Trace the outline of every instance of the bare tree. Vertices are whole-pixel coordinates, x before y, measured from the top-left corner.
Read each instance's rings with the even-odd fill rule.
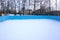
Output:
[[[1,11],[2,7],[0,10],[0,16],[2,16],[2,9]],[[2,0],[0,0],[0,8],[2,5]]]
[[[10,1],[8,0],[7,3],[7,9],[6,7],[7,11],[6,9],[6,14],[8,14],[10,10],[9,8],[10,6]]]
[[[49,11],[51,11],[51,5],[50,1],[52,0],[40,0],[40,9],[43,9],[41,8],[45,9],[46,12],[46,9],[48,8]],[[47,8],[46,7],[46,6],[49,6]]]
[[[1,0],[1,7],[3,14],[4,12],[4,0]]]
[[[20,13],[21,9],[20,11],[21,4],[20,1],[22,0],[18,0],[17,2],[19,7],[17,8],[19,8],[18,12],[21,16],[21,11]]]
[[[14,16],[15,14],[16,16],[16,5],[15,0],[14,0],[15,8]]]
[[[57,0],[56,1],[56,12],[57,10]]]
[[[27,0],[22,0],[23,7],[22,8],[23,12],[23,16],[25,13],[24,9],[25,11],[26,2]]]
[[[6,0],[0,0],[1,4],[2,13],[6,15],[7,15],[6,10],[7,12],[8,7],[7,9],[6,2]],[[9,4],[8,2],[7,4]]]
[[[36,6],[35,8],[36,4],[36,0],[34,0],[34,12],[35,10]]]

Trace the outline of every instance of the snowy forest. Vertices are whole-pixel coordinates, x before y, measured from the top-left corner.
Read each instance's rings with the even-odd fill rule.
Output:
[[[16,14],[23,15],[60,15],[60,1],[58,0],[0,0],[0,16],[2,16],[2,14],[6,15],[11,14],[18,15]]]

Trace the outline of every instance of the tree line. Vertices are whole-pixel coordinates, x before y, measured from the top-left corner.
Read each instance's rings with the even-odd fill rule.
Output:
[[[0,8],[0,15],[2,15],[2,12],[4,15],[8,15],[10,13],[16,15],[16,14],[20,14],[20,15],[23,14],[23,15],[27,13],[28,14],[30,15],[31,14],[31,15],[35,13],[37,13],[37,14],[39,13],[39,14],[44,13],[45,14],[47,12],[47,13],[53,10],[53,8],[51,8],[51,0],[34,0],[32,1],[30,0],[28,1],[30,7],[30,5],[33,5],[33,10],[31,9],[30,10],[28,9],[28,10],[25,9],[27,4],[26,4],[27,0],[0,0],[0,6],[1,8]],[[37,7],[36,5],[39,5],[39,9],[36,10]],[[56,4],[55,5],[56,5],[56,9],[57,9],[57,0],[56,0]],[[31,2],[33,2],[33,4]],[[17,10],[18,7],[18,10]],[[17,5],[17,4],[19,4]],[[17,7],[17,6],[19,6]],[[37,10],[38,10],[38,11]],[[22,12],[23,11],[23,12]]]

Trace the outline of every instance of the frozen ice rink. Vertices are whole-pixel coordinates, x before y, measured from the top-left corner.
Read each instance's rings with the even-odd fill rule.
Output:
[[[60,40],[60,22],[55,20],[45,19],[26,19],[24,20],[9,20],[2,22],[0,22],[0,40]]]

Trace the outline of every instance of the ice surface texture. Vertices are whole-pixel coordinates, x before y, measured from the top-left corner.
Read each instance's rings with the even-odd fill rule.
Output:
[[[14,19],[12,19],[13,17],[10,17],[10,18],[8,16],[9,20],[8,19],[6,21],[0,22],[0,40],[60,40],[60,21],[57,20],[58,18],[55,17],[55,19],[54,20],[49,18],[48,17],[46,18],[45,16],[44,18],[41,17],[41,19],[40,16],[38,18],[36,17],[34,18],[32,17],[33,18],[27,19],[28,17],[25,17],[26,19],[24,19],[24,17],[21,18],[19,17],[17,18],[16,16]],[[24,20],[21,20],[21,19],[24,19]],[[52,16],[51,18],[53,18]],[[37,18],[35,19],[35,18]],[[16,18],[16,19],[15,18]],[[39,18],[40,18],[40,19]],[[55,19],[56,19],[56,20]]]

